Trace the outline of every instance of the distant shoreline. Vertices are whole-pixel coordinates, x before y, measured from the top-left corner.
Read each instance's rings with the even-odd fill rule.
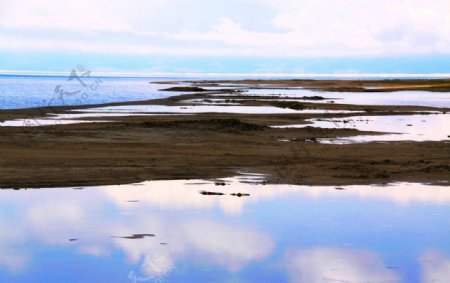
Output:
[[[385,79],[401,79],[406,78],[415,79],[450,78],[450,73],[359,73],[300,73],[296,74],[290,73],[180,73],[172,72],[162,73],[130,72],[102,72],[94,71],[92,77],[109,77],[114,78],[118,77],[123,78],[192,78],[223,78],[232,79],[233,77],[240,78],[255,78],[278,79],[289,78],[294,79],[311,78],[322,79],[326,78],[333,79],[355,79],[362,78]],[[52,72],[38,71],[24,71],[0,70],[0,76],[16,76],[57,77],[67,77],[67,71]]]
[[[412,90],[417,90],[435,92],[450,92],[450,78],[434,79],[402,79],[394,78],[392,79],[371,80],[363,79],[351,79],[347,80],[333,79],[326,80],[320,79],[251,79],[229,80],[188,80],[182,82],[191,84],[194,86],[212,87],[227,83],[228,84],[249,85],[253,88],[264,88],[264,86],[277,86],[291,88],[301,88],[311,90],[330,92],[388,92]],[[153,83],[166,84],[173,84],[177,82],[171,81],[164,82],[158,81]]]

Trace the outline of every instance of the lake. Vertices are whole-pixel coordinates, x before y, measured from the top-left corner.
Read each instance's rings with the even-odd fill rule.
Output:
[[[156,181],[118,186],[0,191],[0,282],[337,282],[445,282],[450,276],[450,218],[450,191],[446,182],[441,186],[407,183],[373,186],[319,187],[260,184],[263,176],[250,174],[222,180]],[[224,195],[204,195],[202,191],[220,193]]]

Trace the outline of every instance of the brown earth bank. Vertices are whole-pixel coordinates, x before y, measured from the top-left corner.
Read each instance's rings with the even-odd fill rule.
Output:
[[[384,183],[393,181],[430,182],[449,180],[450,164],[450,144],[446,142],[397,142],[342,145],[327,145],[312,142],[315,138],[357,134],[356,130],[340,129],[333,130],[312,128],[296,129],[273,129],[251,121],[255,118],[238,115],[215,115],[211,114],[187,118],[173,117],[142,119],[130,118],[128,122],[118,122],[106,124],[85,124],[30,128],[8,127],[1,129],[0,151],[0,187],[50,187],[119,184],[161,179],[217,178],[236,175],[240,172],[265,173],[270,175],[269,181],[276,183],[319,185],[334,185]],[[291,142],[283,142],[279,139],[291,139]]]
[[[301,87],[302,88],[322,91],[341,92],[387,92],[409,90],[420,90],[440,92],[446,92],[450,91],[450,78],[442,79],[394,79],[372,80],[365,80],[357,79],[341,80],[331,79],[327,80],[305,79],[297,79],[275,80],[269,79],[251,80],[247,79],[241,80],[214,80],[192,81],[186,81],[183,83],[191,83],[193,87],[219,86],[226,83],[227,87],[243,85],[247,85],[252,88],[260,88],[277,86],[281,88]],[[172,82],[156,82],[163,84],[174,83]]]
[[[298,129],[282,129],[269,127],[275,125],[300,124],[311,118],[349,117],[356,114],[261,114],[255,115],[210,113],[191,115],[108,117],[109,123],[86,123],[82,124],[35,127],[0,127],[0,188],[31,188],[122,184],[161,179],[203,179],[229,177],[243,172],[268,174],[268,182],[304,185],[331,185],[376,184],[399,181],[437,183],[450,180],[450,145],[449,141],[435,142],[394,142],[339,145],[316,143],[317,138],[327,138],[352,136],[364,133],[351,129],[324,129],[309,127]],[[312,108],[321,109],[362,111],[356,115],[388,115],[413,114],[419,111],[448,111],[448,109],[427,107],[324,104],[312,102],[280,105],[280,101],[270,101],[266,98],[241,97],[240,105],[273,106],[296,109]],[[228,97],[226,92],[210,93],[201,92],[145,102],[112,103],[107,105],[153,104],[164,105],[197,105],[185,102],[189,98],[208,100]],[[0,111],[0,120],[42,116],[47,114],[62,113],[87,106],[32,109]]]

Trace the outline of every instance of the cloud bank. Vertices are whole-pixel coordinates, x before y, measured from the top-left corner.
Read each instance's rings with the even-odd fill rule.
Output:
[[[75,1],[39,0],[0,0],[0,50],[7,51],[79,52],[84,53],[139,54],[206,56],[285,56],[292,57],[385,56],[450,54],[450,18],[446,15],[450,8],[450,0],[400,0],[396,1],[378,0],[347,0],[343,1],[331,0],[231,0],[227,1],[185,0],[132,0],[128,1],[84,0]]]

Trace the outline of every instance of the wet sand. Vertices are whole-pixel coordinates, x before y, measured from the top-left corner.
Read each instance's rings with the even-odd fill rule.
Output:
[[[282,80],[262,80],[231,80],[185,81],[193,84],[194,87],[218,86],[224,83],[231,85],[241,85],[245,84],[251,87],[255,86],[259,87],[264,86],[279,86],[280,88],[287,87],[294,87],[314,90],[336,92],[386,92],[412,90],[422,90],[440,92],[446,92],[450,91],[450,79],[398,79],[376,80],[322,80],[304,79]],[[174,82],[158,82],[162,84],[169,84]]]
[[[399,181],[437,183],[450,180],[450,145],[449,141],[425,142],[415,142],[411,141],[338,145],[317,143],[315,139],[360,135],[359,131],[351,129],[323,129],[310,127],[295,129],[270,128],[276,125],[299,124],[310,118],[349,117],[356,114],[325,113],[318,114],[239,114],[205,113],[182,116],[173,115],[153,116],[107,117],[108,123],[88,123],[68,125],[33,127],[0,127],[0,188],[26,188],[107,185],[133,183],[149,180],[172,179],[204,179],[234,176],[240,172],[263,173],[269,175],[268,182],[274,183],[316,185],[340,185],[384,183]],[[247,97],[243,94],[239,103],[246,106],[274,106],[293,109],[359,110],[358,116],[391,115],[403,115],[429,111],[446,112],[450,109],[441,108],[406,106],[388,106],[327,104],[310,102],[281,102],[265,97]],[[176,106],[190,106],[198,104],[184,102],[191,99],[209,100],[220,98],[230,98],[225,91],[202,92],[169,98],[142,102],[117,103],[97,106],[139,105],[144,104]],[[409,80],[405,81],[368,81],[360,87],[393,88],[397,90],[421,87],[425,90],[436,91],[449,87],[450,80]],[[285,88],[313,85],[317,88],[338,91],[336,84],[341,84],[341,90],[355,87],[356,82],[346,81],[295,81],[226,81],[227,84],[247,84],[251,87],[257,87],[261,84],[275,84]],[[70,110],[86,108],[86,106],[71,107],[57,107],[50,109],[29,109],[0,111],[0,120],[40,117],[46,114],[66,113]],[[203,81],[192,84],[203,87],[224,83]],[[98,116],[97,120],[106,120]]]

